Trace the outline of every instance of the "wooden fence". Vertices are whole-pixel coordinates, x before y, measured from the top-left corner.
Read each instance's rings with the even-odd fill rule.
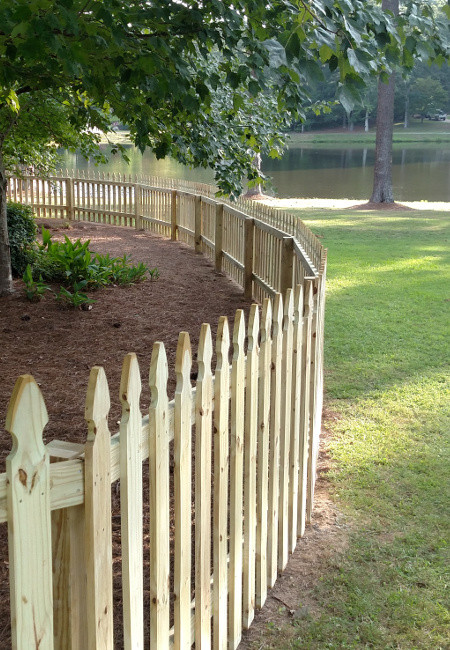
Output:
[[[311,517],[322,408],[324,289],[327,256],[312,237],[300,240],[267,222],[276,217],[268,212],[262,220],[209,197],[181,190],[98,181],[82,192],[83,182],[66,177],[38,187],[38,179],[11,181],[10,198],[26,199],[43,214],[141,227],[184,240],[207,255],[261,299],[262,309],[254,303],[246,325],[243,312],[238,310],[231,336],[226,317],[220,318],[215,348],[217,363],[212,370],[213,345],[209,324],[202,325],[197,357],[199,373],[195,386],[190,385],[191,351],[188,333],[180,333],[175,366],[177,383],[174,401],[168,401],[166,388],[168,373],[164,344],[154,343],[150,369],[151,406],[143,418],[140,409],[141,379],[135,354],[125,356],[119,390],[123,411],[118,433],[108,431],[109,387],[102,367],[92,368],[86,398],[87,441],[84,446],[55,441],[45,446],[41,437],[48,415],[40,390],[31,376],[19,377],[8,408],[6,426],[14,441],[5,474],[0,475],[0,522],[7,522],[9,539],[12,639],[14,649],[113,649],[111,485],[120,480],[124,649],[141,649],[148,635],[150,650],[163,650],[168,647],[224,650],[238,647],[242,632],[253,620],[255,608],[261,607]],[[150,477],[149,528],[143,531],[143,472]],[[150,576],[150,620],[144,630],[143,577]],[[42,187],[55,189],[60,205],[52,204]],[[148,536],[150,563],[143,554],[143,537]]]

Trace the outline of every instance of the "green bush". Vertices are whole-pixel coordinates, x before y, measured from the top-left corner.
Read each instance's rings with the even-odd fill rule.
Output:
[[[8,235],[10,244],[11,262],[13,276],[18,277],[22,276],[26,268],[29,263],[33,264],[35,253],[36,234],[37,230],[32,209],[31,207],[20,203],[8,202],[7,207],[7,219]]]
[[[89,249],[90,240],[83,243],[78,239],[73,243],[66,235],[63,242],[53,242],[51,233],[42,226],[42,244],[36,243],[29,253],[34,257],[26,269],[26,273],[23,278],[25,284],[27,297],[34,300],[43,296],[47,287],[44,282],[59,282],[62,286],[56,298],[64,305],[84,308],[93,301],[84,293],[79,290],[90,290],[109,285],[129,285],[146,279],[149,273],[152,280],[158,279],[159,275],[158,268],[150,269],[143,263],[133,266],[126,255],[121,258],[113,258],[108,255],[94,254]]]

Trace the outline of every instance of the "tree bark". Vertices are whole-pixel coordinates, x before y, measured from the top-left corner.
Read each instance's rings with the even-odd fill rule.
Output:
[[[12,293],[13,289],[10,250],[7,223],[7,180],[6,171],[4,166],[2,153],[0,149],[0,296]]]
[[[394,117],[395,73],[391,73],[387,85],[380,80],[378,84],[377,118],[376,121],[376,144],[373,191],[370,201],[376,203],[394,203],[394,197],[392,183],[392,144]],[[399,12],[399,0],[382,0],[382,10],[390,10],[396,17]]]

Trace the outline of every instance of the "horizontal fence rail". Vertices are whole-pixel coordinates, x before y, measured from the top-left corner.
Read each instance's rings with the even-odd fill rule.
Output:
[[[103,369],[95,366],[90,375],[86,400],[87,439],[85,445],[54,441],[45,446],[41,437],[48,415],[40,390],[31,375],[18,378],[9,406],[6,427],[15,441],[4,474],[0,474],[0,521],[8,524],[12,635],[13,647],[23,650],[30,648],[113,648],[111,485],[120,482],[123,624],[125,649],[144,648],[144,640],[152,650],[170,648],[238,648],[243,629],[250,627],[256,608],[261,608],[312,515],[323,397],[323,352],[326,252],[311,232],[293,217],[242,200],[234,205],[215,199],[211,188],[199,194],[200,187],[151,184],[148,179],[80,178],[68,173],[47,180],[30,177],[9,180],[9,198],[30,203],[39,216],[119,225],[143,229],[182,241],[213,260],[217,271],[227,273],[261,303],[252,305],[247,322],[239,309],[231,333],[225,316],[220,319],[215,345],[216,365],[212,370],[213,345],[209,325],[203,324],[197,353],[198,377],[194,387],[190,379],[192,356],[188,333],[180,333],[176,357],[176,393],[170,403],[167,396],[168,365],[163,343],[154,343],[150,369],[151,406],[147,415],[140,412],[141,377],[135,355],[125,356],[119,390],[123,409],[119,430],[112,435],[108,429],[109,388]],[[145,630],[143,575],[150,586],[150,616]],[[143,479],[149,477],[149,502],[144,504]],[[142,516],[144,505],[150,518],[144,530]]]

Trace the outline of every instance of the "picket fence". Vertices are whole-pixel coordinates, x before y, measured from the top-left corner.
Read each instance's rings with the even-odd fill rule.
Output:
[[[143,417],[140,409],[141,375],[134,353],[125,356],[119,392],[123,410],[118,433],[111,434],[108,428],[109,387],[102,367],[91,369],[86,398],[87,441],[84,446],[60,441],[42,443],[47,411],[38,386],[29,374],[18,378],[8,409],[6,427],[14,439],[5,474],[0,475],[0,521],[8,524],[12,636],[13,649],[113,649],[113,610],[111,485],[120,482],[123,635],[125,650],[183,648],[234,650],[276,581],[311,518],[321,419],[323,383],[323,333],[326,254],[312,234],[300,239],[267,223],[276,216],[262,208],[262,220],[230,205],[185,189],[150,188],[151,208],[142,209],[146,186],[133,183],[133,217],[121,215],[121,224],[149,229],[184,240],[213,258],[221,269],[234,269],[246,293],[253,290],[262,305],[253,304],[246,325],[243,311],[237,311],[231,336],[226,316],[220,318],[215,345],[216,365],[212,370],[213,345],[209,324],[202,325],[197,354],[198,376],[195,386],[190,383],[192,356],[188,332],[180,333],[176,355],[176,392],[172,402],[167,397],[168,364],[163,343],[154,343],[149,376],[151,399],[149,413]],[[66,177],[60,184],[58,213],[53,205],[51,215],[116,223],[118,209],[101,212],[97,202],[106,193],[104,181],[89,182],[103,191],[90,190],[90,211],[67,200],[67,186],[77,187],[77,179]],[[10,198],[26,200],[43,212],[51,210],[36,189],[38,179],[16,179],[10,183]],[[143,529],[143,475],[149,475],[148,529]],[[145,625],[143,577],[147,571],[150,586],[149,625]],[[143,551],[145,536],[148,540],[149,563]],[[307,229],[292,222],[298,235]],[[276,263],[263,258],[278,255]]]

